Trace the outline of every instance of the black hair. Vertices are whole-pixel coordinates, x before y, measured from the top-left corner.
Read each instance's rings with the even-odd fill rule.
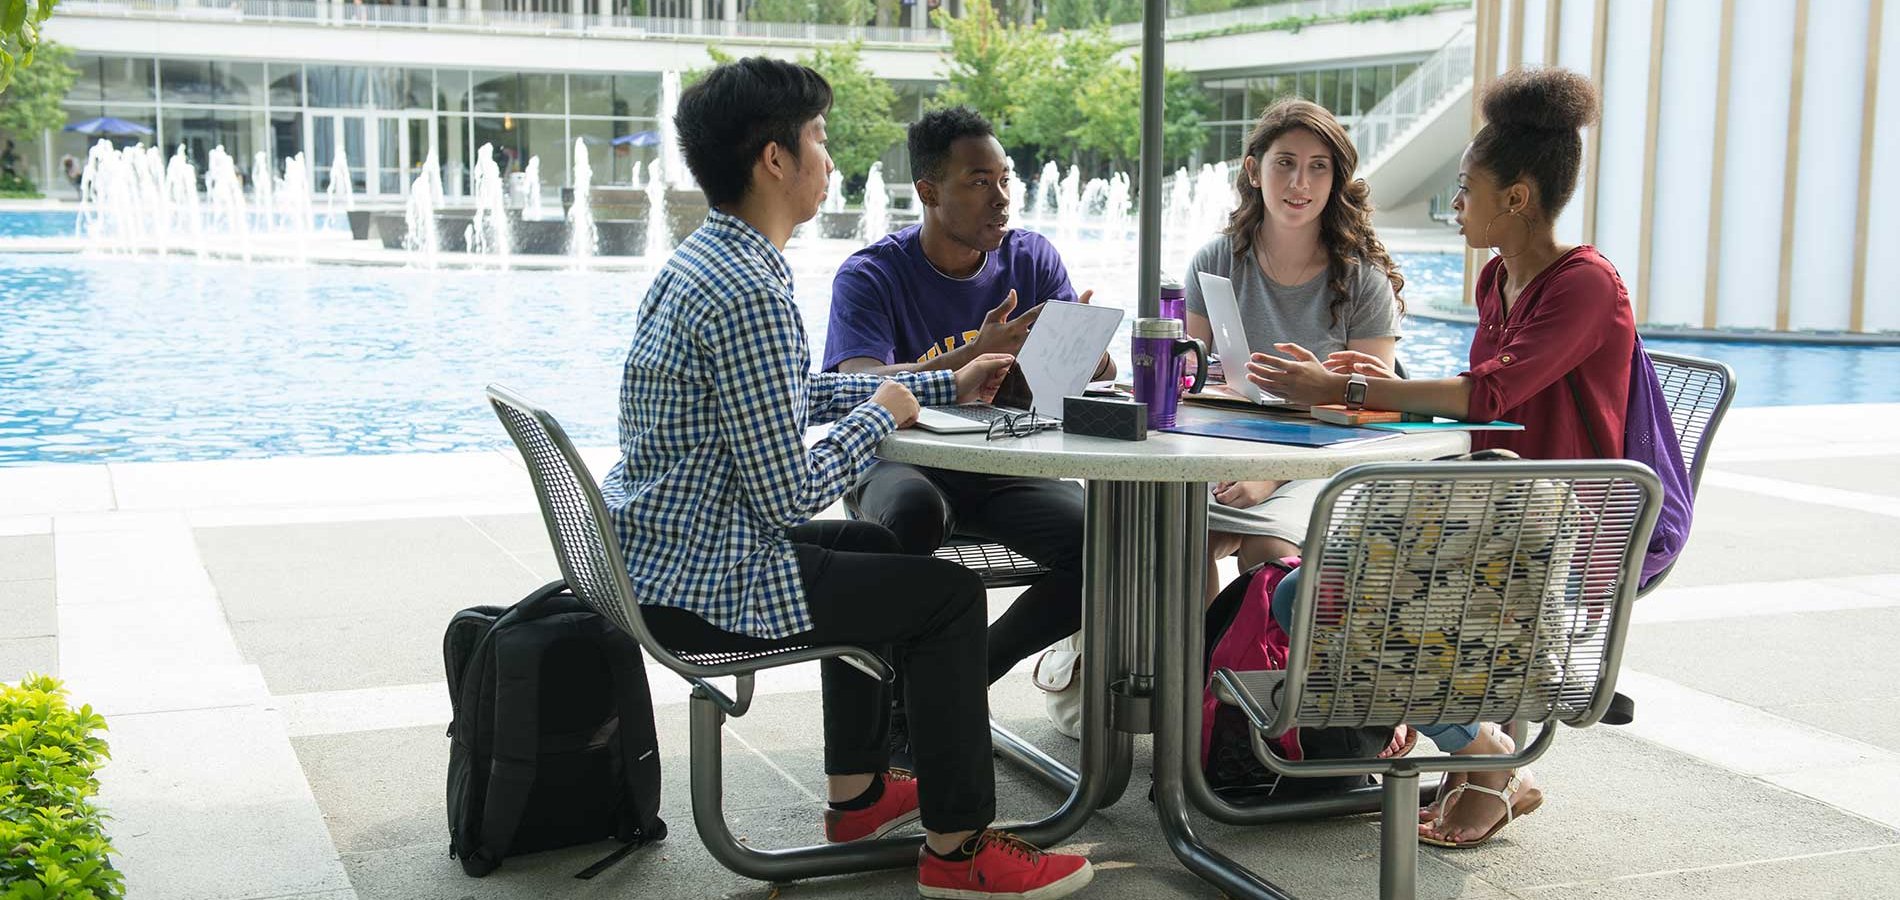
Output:
[[[1483,91],[1482,109],[1486,124],[1471,142],[1472,159],[1493,175],[1502,186],[1527,175],[1536,184],[1546,216],[1554,219],[1574,194],[1582,159],[1581,128],[1597,121],[1600,105],[1599,92],[1586,76],[1561,68],[1517,69],[1507,72]]]
[[[909,127],[907,143],[913,179],[940,182],[945,176],[945,166],[949,157],[951,147],[956,140],[967,137],[994,137],[994,130],[990,122],[980,114],[964,105],[931,111]]]
[[[684,160],[712,207],[741,201],[750,186],[753,166],[768,143],[777,143],[795,158],[799,154],[800,133],[807,123],[828,111],[833,99],[831,87],[821,75],[809,67],[765,57],[752,57],[717,66],[682,93],[674,120]]]

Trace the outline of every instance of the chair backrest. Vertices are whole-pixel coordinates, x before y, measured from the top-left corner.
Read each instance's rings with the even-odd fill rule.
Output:
[[[1648,467],[1624,460],[1562,462],[1509,460],[1371,464],[1351,468],[1332,479],[1317,503],[1306,543],[1287,674],[1287,695],[1279,705],[1274,728],[1395,725],[1520,720],[1590,724],[1609,704],[1641,561],[1660,506],[1661,486]]]
[[[1669,409],[1693,488],[1698,488],[1706,458],[1706,450],[1734,397],[1735,379],[1732,369],[1719,361],[1647,350]]]
[[[704,667],[683,661],[656,641],[645,627],[617,539],[613,538],[605,505],[595,481],[559,423],[548,412],[505,386],[491,385],[486,389],[490,402],[522,456],[531,477],[561,572],[570,589],[583,603],[636,638],[646,652],[666,666],[685,675],[712,675]]]

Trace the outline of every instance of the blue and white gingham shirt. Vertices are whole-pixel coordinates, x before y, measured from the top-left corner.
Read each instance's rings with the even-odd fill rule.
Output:
[[[724,630],[765,638],[781,638],[813,627],[788,531],[834,503],[873,460],[873,448],[896,427],[890,412],[868,401],[883,376],[811,373],[809,344],[793,295],[791,270],[779,250],[764,235],[736,217],[714,210],[660,270],[642,304],[620,394],[619,434],[622,457],[603,479],[603,495],[639,602],[685,608]],[[953,374],[935,371],[896,376],[926,405],[952,403],[956,397]],[[836,421],[822,439],[808,449],[803,436],[808,425]]]

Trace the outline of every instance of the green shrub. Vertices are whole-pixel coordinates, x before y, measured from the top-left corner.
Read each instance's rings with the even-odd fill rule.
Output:
[[[0,900],[103,900],[124,897],[124,877],[108,860],[113,851],[103,831],[104,814],[91,802],[98,789],[95,771],[108,757],[107,743],[95,733],[106,730],[106,721],[87,704],[75,710],[68,706],[63,685],[52,677],[30,675],[18,685],[0,686]]]
[[[6,173],[0,173],[0,198],[13,199],[37,199],[42,195],[31,182],[16,174]]]

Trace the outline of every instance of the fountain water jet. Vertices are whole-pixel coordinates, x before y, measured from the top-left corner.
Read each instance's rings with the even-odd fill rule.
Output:
[[[584,141],[576,139],[574,146],[574,174],[573,201],[568,211],[569,236],[568,255],[578,264],[582,264],[598,252],[598,232],[591,209],[591,186],[592,176],[591,163]]]

